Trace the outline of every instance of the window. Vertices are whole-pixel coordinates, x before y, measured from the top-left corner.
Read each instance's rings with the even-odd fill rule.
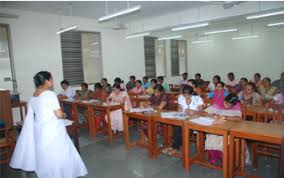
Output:
[[[166,49],[166,45],[165,41],[158,41],[156,37],[144,37],[144,41],[145,59],[145,72],[147,76],[153,78],[157,76],[166,76],[166,61],[165,63],[166,55],[165,51]]]
[[[101,50],[100,33],[96,32],[87,32],[75,31],[66,32],[61,34],[61,47],[62,53],[63,71],[64,79],[68,80],[72,85],[77,85],[86,82],[90,84],[100,80],[102,76],[102,63]]]
[[[0,24],[0,74],[1,78],[0,83],[0,88],[4,88],[14,92],[16,93],[17,91],[17,86],[15,73],[14,62],[12,53],[10,33],[9,25],[5,24]]]
[[[172,40],[170,41],[171,57],[171,70],[172,76],[176,76],[182,74],[182,73],[187,72],[187,55],[186,51],[187,47],[186,42],[185,40]]]
[[[145,62],[145,70],[146,76],[151,77],[156,77],[156,71],[155,54],[155,37],[144,37],[144,44]]]

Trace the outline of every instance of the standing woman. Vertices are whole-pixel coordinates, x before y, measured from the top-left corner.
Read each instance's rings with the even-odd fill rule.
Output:
[[[64,122],[62,118],[66,117],[66,114],[61,110],[58,99],[55,93],[49,90],[49,89],[53,87],[53,80],[50,72],[45,71],[41,71],[34,76],[34,81],[36,88],[36,90],[29,102],[28,112],[20,135],[17,142],[16,147],[11,160],[10,165],[12,168],[25,170],[26,171],[35,171],[38,178],[76,178],[87,174],[86,168],[80,156],[75,148],[66,131]]]

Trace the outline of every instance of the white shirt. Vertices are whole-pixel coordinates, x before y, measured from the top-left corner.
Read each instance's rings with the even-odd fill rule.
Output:
[[[66,90],[63,90],[60,94],[64,96],[67,96],[69,100],[71,98],[72,98],[76,95],[76,91],[69,86]]]
[[[209,87],[210,91],[214,91],[216,88],[214,84],[215,83],[210,83],[208,87]]]
[[[182,108],[183,111],[187,110],[185,109],[198,110],[198,106],[203,105],[204,103],[201,97],[199,96],[192,95],[191,97],[191,101],[189,105],[186,102],[186,100],[184,96],[182,95],[180,95],[178,99],[178,103]]]
[[[188,80],[182,80],[178,83],[181,85],[187,85],[188,84]]]

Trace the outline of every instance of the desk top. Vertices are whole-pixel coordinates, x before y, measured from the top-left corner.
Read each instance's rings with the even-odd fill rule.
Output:
[[[249,121],[241,121],[243,122],[236,123],[230,130],[230,131],[235,133],[236,134],[249,139],[254,139],[259,140],[259,137],[261,137],[260,141],[265,141],[265,140],[273,142],[277,142],[281,143],[281,139],[283,139],[284,137],[284,125],[266,123]]]

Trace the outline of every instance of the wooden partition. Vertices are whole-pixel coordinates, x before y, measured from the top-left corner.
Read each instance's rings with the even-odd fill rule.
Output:
[[[13,120],[12,113],[11,102],[10,91],[8,90],[0,90],[0,119],[3,119],[5,121],[6,127],[9,127],[13,125]]]

